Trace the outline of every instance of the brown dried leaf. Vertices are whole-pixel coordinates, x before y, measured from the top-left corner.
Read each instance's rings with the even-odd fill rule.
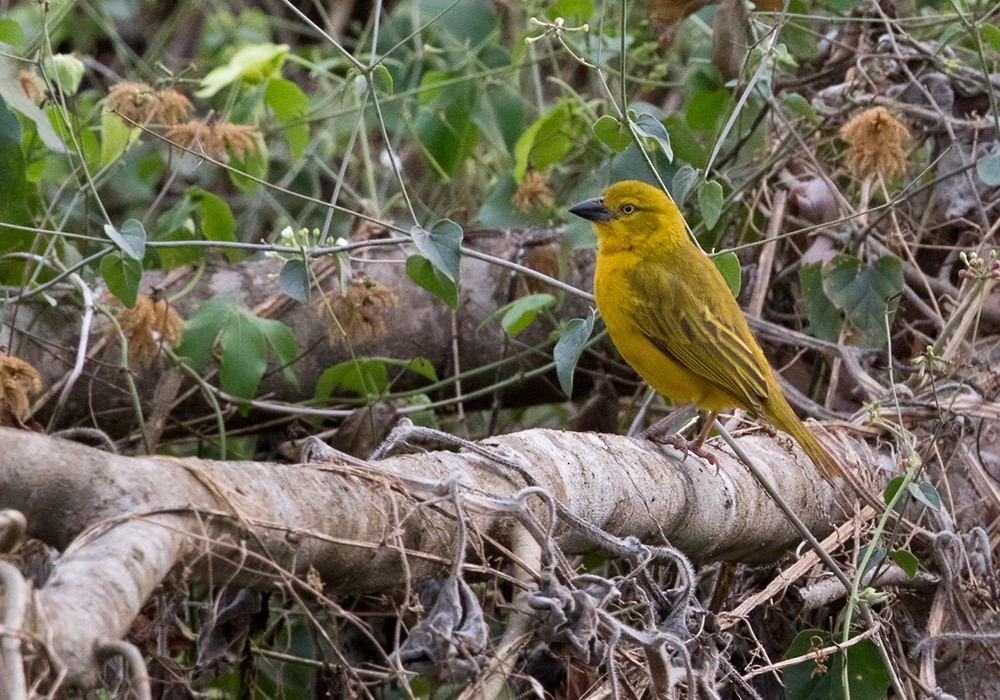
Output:
[[[28,414],[30,406],[29,397],[42,389],[41,377],[38,371],[29,363],[16,357],[4,355],[0,357],[0,425],[4,425],[16,427],[24,427],[23,423]]]

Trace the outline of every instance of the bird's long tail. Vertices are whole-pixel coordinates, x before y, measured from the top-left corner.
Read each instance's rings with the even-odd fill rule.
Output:
[[[820,474],[826,481],[831,482],[836,478],[844,476],[844,472],[840,465],[823,445],[797,416],[782,395],[780,393],[771,397],[766,410],[768,420],[776,427],[793,437],[816,466]]]

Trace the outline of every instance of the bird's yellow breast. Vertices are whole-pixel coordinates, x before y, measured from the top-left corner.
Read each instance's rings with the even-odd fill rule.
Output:
[[[630,310],[634,293],[628,281],[627,272],[641,262],[641,257],[632,250],[612,251],[598,253],[595,270],[594,285],[595,300],[611,339],[627,363],[658,392],[677,404],[693,403],[703,410],[722,410],[736,405],[731,396],[671,359],[649,341],[638,326]]]

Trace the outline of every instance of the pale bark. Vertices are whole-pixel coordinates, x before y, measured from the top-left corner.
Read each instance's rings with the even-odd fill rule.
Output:
[[[303,575],[313,569],[322,577],[326,595],[402,591],[411,580],[445,572],[455,557],[455,510],[446,485],[457,479],[464,518],[473,534],[507,543],[525,503],[540,524],[548,521],[548,506],[535,495],[518,504],[510,497],[526,485],[525,477],[475,453],[442,451],[389,457],[366,466],[330,464],[281,465],[264,463],[121,457],[37,434],[5,429],[0,430],[0,507],[18,509],[27,516],[28,533],[63,550],[50,577],[33,600],[25,632],[44,640],[72,678],[84,680],[95,670],[98,645],[122,638],[144,602],[169,572],[178,571],[209,583],[262,588],[304,586]],[[533,430],[493,438],[480,445],[519,457],[535,483],[553,495],[576,517],[617,537],[635,536],[651,543],[669,542],[695,560],[771,561],[799,538],[744,467],[720,448],[721,473],[695,456],[679,462],[677,453],[633,438],[586,433]],[[840,518],[835,494],[798,450],[791,454],[781,441],[762,434],[741,437],[741,444],[764,469],[809,528],[821,536]],[[592,538],[560,521],[554,530],[555,542],[566,554],[594,550]]]

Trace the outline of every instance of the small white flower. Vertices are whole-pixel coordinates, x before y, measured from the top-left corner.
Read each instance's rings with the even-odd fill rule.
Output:
[[[402,170],[402,162],[400,158],[392,152],[392,154],[387,150],[383,150],[380,154],[379,158],[381,165],[386,168],[390,168],[394,167],[395,170]]]

